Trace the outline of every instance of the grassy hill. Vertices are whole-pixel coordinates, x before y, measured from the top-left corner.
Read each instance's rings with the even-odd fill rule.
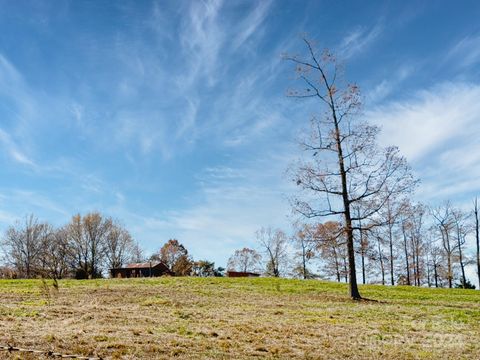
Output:
[[[348,299],[346,285],[328,282],[262,278],[250,279],[207,278],[159,278],[80,281],[70,280],[60,281],[58,290],[40,280],[0,280],[0,345],[9,344],[25,348],[56,351],[68,354],[96,355],[104,358],[147,359],[178,358],[235,359],[264,357],[268,358],[329,359],[349,358],[354,359],[480,359],[480,291],[452,289],[430,289],[403,287],[361,286],[362,296],[379,301],[354,302]],[[37,359],[38,354],[0,352],[0,358]]]

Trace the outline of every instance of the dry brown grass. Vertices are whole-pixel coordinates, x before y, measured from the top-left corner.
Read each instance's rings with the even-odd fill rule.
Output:
[[[480,292],[464,290],[435,290],[400,287],[392,288],[368,286],[362,288],[363,294],[382,302],[354,302],[346,298],[346,286],[327,282],[266,279],[220,279],[166,278],[86,281],[60,281],[58,292],[51,287],[47,291],[40,281],[0,281],[0,343],[23,347],[117,359],[232,359],[263,358],[298,359],[480,359]],[[36,359],[25,353],[10,354],[0,351],[0,358]]]

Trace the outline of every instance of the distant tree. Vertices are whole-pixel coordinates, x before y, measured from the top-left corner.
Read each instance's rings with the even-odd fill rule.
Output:
[[[401,227],[401,231],[403,238],[403,245],[405,265],[405,270],[406,274],[404,278],[405,282],[404,286],[405,285],[411,285],[411,276],[410,271],[411,273],[410,256],[411,252],[409,238],[408,238],[411,225],[412,225],[409,219],[411,215],[410,211],[410,207],[404,206],[402,214]],[[393,258],[391,262],[392,265],[391,270],[392,280],[392,285],[394,284],[393,275]],[[390,253],[393,254],[393,252]]]
[[[113,222],[111,218],[105,217],[96,211],[82,216],[78,214],[72,217],[71,221],[66,228],[68,240],[71,251],[72,261],[75,265],[77,278],[92,278],[101,277],[105,258],[107,251],[108,236]]]
[[[347,283],[348,279],[348,258],[344,228],[339,222],[329,221],[322,224],[318,224],[316,230],[315,237],[317,249],[320,252],[322,261],[324,265],[324,270],[328,276],[334,276],[339,283],[343,278]]]
[[[158,254],[153,256],[152,258],[162,261],[176,276],[185,276],[190,275],[193,266],[193,262],[190,257],[186,248],[176,239],[170,239],[163,245]]]
[[[380,243],[386,245],[388,249],[388,258],[383,256],[381,260],[388,259],[389,272],[391,285],[395,285],[395,261],[396,257],[395,250],[396,241],[395,234],[396,227],[401,221],[401,217],[402,215],[406,216],[405,200],[403,201],[393,196],[385,201],[385,205],[379,212],[377,222],[381,224],[380,228],[377,234],[385,240]],[[407,283],[409,278],[407,275]]]
[[[132,260],[137,254],[134,254],[136,245],[131,235],[123,226],[118,223],[112,223],[106,238],[105,251],[107,266],[109,269],[121,267]]]
[[[256,240],[262,248],[264,252],[266,260],[266,274],[275,277],[280,277],[282,270],[285,266],[287,261],[287,236],[282,230],[269,227],[265,228],[263,227],[255,232]]]
[[[215,263],[207,260],[194,261],[192,271],[192,275],[202,277],[222,277],[224,269],[220,267],[216,268],[215,267]]]
[[[443,249],[447,263],[447,275],[448,287],[452,289],[453,283],[453,267],[455,255],[459,245],[454,240],[455,221],[453,217],[453,210],[450,202],[448,201],[442,205],[432,210],[432,214],[435,220],[437,228],[441,237],[441,245]]]
[[[191,258],[187,255],[181,255],[178,259],[174,264],[172,268],[172,270],[176,276],[187,276],[191,275],[192,268],[193,266],[193,262]]]
[[[412,204],[409,200],[405,200],[402,205],[400,216],[400,227],[403,240],[399,245],[403,251],[403,255],[405,262],[405,285],[411,285],[413,279],[413,285],[420,286],[424,277],[425,267],[424,256],[426,244],[425,239],[425,216],[427,212],[426,206],[422,204]]]
[[[0,279],[14,279],[18,277],[18,275],[14,268],[9,267],[5,266],[0,266]]]
[[[468,228],[466,220],[467,220],[466,214],[459,209],[453,209],[452,213],[452,217],[455,229],[455,234],[457,242],[458,256],[458,261],[460,266],[461,274],[461,281],[460,283],[466,285],[467,281],[465,271],[466,262],[465,261],[464,248],[466,241],[466,237],[470,229]]]
[[[464,281],[466,282],[456,283],[454,287],[457,288],[470,289],[474,289],[476,288],[475,285],[470,282],[468,279]]]
[[[58,229],[52,229],[44,244],[44,248],[42,254],[43,272],[43,276],[55,279],[62,279],[71,275],[72,263],[70,262],[71,258],[71,248],[68,239],[66,227],[62,227]]]
[[[361,102],[358,85],[352,84],[343,84],[335,57],[329,52],[318,53],[309,40],[304,39],[307,51],[307,58],[286,55],[286,59],[293,62],[299,79],[304,88],[287,93],[291,97],[316,100],[322,106],[321,117],[313,117],[309,135],[301,145],[312,156],[298,163],[293,179],[305,194],[293,201],[294,209],[308,218],[323,217],[341,218],[346,238],[349,272],[349,292],[352,299],[361,299],[357,284],[354,242],[354,231],[358,229],[358,222],[371,219],[386,206],[387,201],[393,197],[410,191],[415,184],[410,168],[395,146],[381,149],[375,142],[379,129],[363,121],[359,116]],[[357,204],[361,214],[355,214],[352,210]]]
[[[478,206],[478,202],[477,198],[475,198],[474,203],[474,218],[475,228],[476,250],[476,258],[477,274],[478,278],[479,288],[480,290],[480,222]]]
[[[256,250],[244,247],[246,248],[240,249],[235,251],[233,255],[229,258],[227,266],[227,271],[250,272],[255,272],[259,271],[260,264],[261,260],[261,256]]]
[[[293,236],[292,239],[293,244],[297,251],[295,252],[296,264],[293,270],[294,275],[306,279],[313,278],[317,276],[310,270],[308,266],[310,262],[315,256],[316,245],[315,236],[315,226],[308,224],[303,224],[301,225],[297,225],[298,229]]]
[[[435,243],[431,243],[428,248],[428,255],[429,259],[428,266],[433,270],[431,270],[433,278],[433,283],[436,288],[441,287],[445,278],[447,278],[448,274],[445,270],[443,265],[445,261],[444,258],[445,258],[443,249],[439,245],[438,247]]]
[[[12,266],[20,277],[31,278],[39,275],[42,269],[42,256],[49,238],[51,236],[52,228],[48,223],[41,223],[33,214],[25,218],[23,222],[18,222],[14,225],[9,227],[6,231],[1,244],[6,257],[6,262]]]
[[[386,280],[385,281],[386,269],[386,256],[383,249],[384,245],[384,240],[379,231],[379,228],[376,228],[372,230],[372,235],[375,240],[376,244],[376,249],[374,250],[373,259],[378,261],[381,277],[381,284],[385,286]]]
[[[140,263],[146,261],[146,258],[144,254],[143,250],[137,242],[134,242],[131,252],[131,262],[134,263]]]

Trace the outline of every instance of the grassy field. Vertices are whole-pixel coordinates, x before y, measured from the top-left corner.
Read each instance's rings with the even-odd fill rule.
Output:
[[[472,290],[422,289],[407,287],[362,286],[362,295],[379,301],[354,302],[348,299],[346,286],[329,282],[258,278],[253,279],[203,278],[158,278],[153,279],[96,280],[86,281],[67,280],[59,282],[58,290],[40,280],[0,280],[0,345],[8,344],[20,347],[117,359],[161,359],[165,358],[196,359],[290,358],[309,359],[480,359],[480,292]],[[39,355],[0,351],[0,358],[37,359]]]

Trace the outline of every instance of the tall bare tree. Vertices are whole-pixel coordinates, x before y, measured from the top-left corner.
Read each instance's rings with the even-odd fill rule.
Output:
[[[1,244],[5,253],[7,262],[13,266],[21,277],[31,278],[38,275],[43,266],[42,261],[42,256],[47,242],[53,228],[48,223],[41,223],[34,215],[30,215],[25,218],[23,222],[18,222],[7,229]]]
[[[385,279],[386,277],[386,269],[385,265],[386,257],[384,253],[383,246],[384,248],[384,240],[378,228],[376,228],[372,230],[372,235],[374,238],[376,242],[376,248],[374,258],[374,260],[378,260],[379,268],[380,268],[381,282],[382,285],[385,285],[386,281]]]
[[[447,265],[447,273],[448,287],[452,289],[453,281],[453,269],[454,257],[458,246],[455,242],[453,238],[454,222],[451,203],[448,201],[442,205],[432,210],[432,214],[436,222],[437,227],[441,237],[441,244],[446,257]]]
[[[282,270],[286,263],[287,259],[287,236],[281,229],[273,229],[270,227],[262,228],[258,230],[255,233],[257,241],[263,249],[267,260],[266,267],[266,273],[271,276],[280,277]]]
[[[312,278],[316,275],[310,270],[308,265],[315,256],[316,241],[315,240],[315,226],[308,224],[304,224],[300,226],[297,225],[299,228],[295,233],[292,238],[293,244],[297,250],[296,254],[296,258],[299,259],[294,269],[294,273],[304,279]]]
[[[301,144],[311,157],[300,162],[295,173],[294,180],[306,194],[293,201],[294,208],[306,217],[341,217],[346,235],[349,267],[349,292],[352,299],[362,299],[357,284],[353,231],[358,229],[357,222],[371,218],[378,213],[393,196],[410,190],[415,183],[408,165],[395,146],[381,149],[375,142],[379,129],[363,121],[359,115],[361,102],[358,85],[342,83],[338,64],[333,55],[327,51],[319,53],[308,39],[303,39],[307,50],[307,57],[288,56],[284,57],[295,64],[295,71],[303,85],[301,89],[289,91],[288,96],[296,98],[317,100],[318,110],[322,116],[312,118],[310,135]],[[358,204],[362,210],[359,215],[352,213],[352,207]]]
[[[257,272],[260,266],[261,256],[255,249],[245,248],[237,250],[234,253],[228,260],[227,269],[228,271],[251,272]]]
[[[112,225],[112,219],[104,216],[97,212],[93,212],[82,216],[79,214],[73,216],[71,221],[67,226],[67,234],[71,248],[71,255],[76,265],[76,277],[83,278],[92,278],[102,276],[102,271],[103,263],[105,259],[106,251],[107,238]]]
[[[122,267],[126,263],[134,258],[135,242],[130,234],[124,227],[117,223],[112,223],[106,238],[105,251],[108,269]]]
[[[55,279],[61,279],[71,275],[72,264],[70,261],[71,250],[65,226],[57,229],[51,229],[44,243],[44,248],[42,253],[43,263],[43,272],[42,276],[49,277]]]
[[[385,206],[379,211],[376,221],[381,227],[382,236],[386,239],[385,241],[388,248],[388,261],[390,280],[390,285],[395,285],[395,259],[396,261],[395,244],[396,240],[395,236],[396,228],[401,222],[401,216],[405,209],[405,201],[392,196],[385,202]]]
[[[344,278],[346,283],[348,279],[347,263],[348,261],[348,255],[346,249],[346,241],[344,227],[339,222],[333,221],[328,221],[322,224],[318,224],[315,237],[317,244],[317,250],[320,252],[322,261],[324,265],[324,270],[328,276],[334,276],[339,283]]]
[[[480,230],[479,217],[478,202],[477,198],[475,198],[474,205],[475,228],[476,250],[476,258],[477,272],[479,288],[480,290]]]
[[[466,223],[466,214],[459,209],[454,209],[452,212],[452,216],[454,224],[457,243],[458,255],[458,260],[460,267],[462,276],[460,286],[465,288],[467,281],[465,271],[465,265],[464,246],[466,241],[466,237],[469,230]]]

